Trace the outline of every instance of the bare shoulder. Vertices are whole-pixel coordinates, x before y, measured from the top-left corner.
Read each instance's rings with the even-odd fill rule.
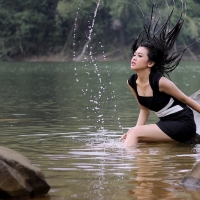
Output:
[[[188,98],[174,83],[170,80],[164,77],[162,77],[159,82],[159,91],[163,92],[170,95],[183,102],[186,103]]]
[[[172,84],[170,83],[174,84],[172,81],[165,77],[161,77],[159,83],[159,85]]]
[[[175,88],[177,88],[175,84],[170,80],[165,77],[161,77],[159,81],[159,89],[161,92],[165,92]]]

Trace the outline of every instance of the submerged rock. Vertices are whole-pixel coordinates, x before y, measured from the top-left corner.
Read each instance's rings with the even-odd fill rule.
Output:
[[[197,129],[197,131],[196,131],[199,136],[200,134],[200,113],[199,113],[196,111],[192,109],[194,114],[194,118],[196,123]],[[199,90],[192,95],[190,97],[199,104],[200,104],[200,90]]]
[[[187,188],[192,189],[196,189],[200,190],[200,162],[198,162],[193,166],[192,170],[188,171],[184,177],[181,182],[181,185]]]
[[[197,131],[196,129],[196,135],[189,141],[186,143],[193,144],[200,144],[200,113],[199,113],[196,111],[192,109],[194,115],[194,119],[196,124]],[[199,90],[192,95],[190,97],[199,104],[200,104],[200,90]]]
[[[50,188],[49,184],[46,181],[43,174],[40,169],[32,165],[30,161],[25,157],[17,152],[5,147],[0,146],[0,197],[2,198],[17,197],[30,196],[47,194]]]

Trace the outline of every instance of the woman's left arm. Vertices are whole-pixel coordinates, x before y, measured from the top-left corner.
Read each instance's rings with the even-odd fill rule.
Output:
[[[192,99],[183,93],[173,82],[168,79],[164,77],[161,77],[160,81],[159,82],[159,91],[162,92],[163,92],[172,96],[182,102],[186,104],[193,109],[200,113],[200,105]]]

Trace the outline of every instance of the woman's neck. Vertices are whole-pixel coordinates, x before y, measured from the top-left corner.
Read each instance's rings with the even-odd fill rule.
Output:
[[[138,82],[143,83],[147,83],[145,82],[149,81],[149,75],[151,71],[150,70],[146,71],[148,70],[143,71],[145,70],[137,72],[136,72],[138,77],[137,80]]]

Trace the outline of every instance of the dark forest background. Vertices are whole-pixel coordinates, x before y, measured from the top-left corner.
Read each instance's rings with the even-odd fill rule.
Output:
[[[113,60],[124,60],[130,57],[130,49],[133,39],[137,36],[143,25],[144,21],[142,13],[147,17],[150,15],[153,1],[155,4],[155,15],[160,18],[160,24],[168,15],[174,6],[175,8],[172,18],[172,26],[184,9],[185,22],[181,34],[177,41],[175,48],[182,48],[196,41],[200,36],[200,14],[199,10],[200,6],[200,0],[185,0],[183,4],[182,1],[156,0],[141,0],[139,1],[127,0],[38,0],[0,0],[0,60],[24,60],[33,61],[37,59],[53,61],[70,61],[75,60],[77,61],[93,59],[102,60],[105,58]],[[196,42],[185,54],[185,59],[199,60],[200,56],[200,42]]]

